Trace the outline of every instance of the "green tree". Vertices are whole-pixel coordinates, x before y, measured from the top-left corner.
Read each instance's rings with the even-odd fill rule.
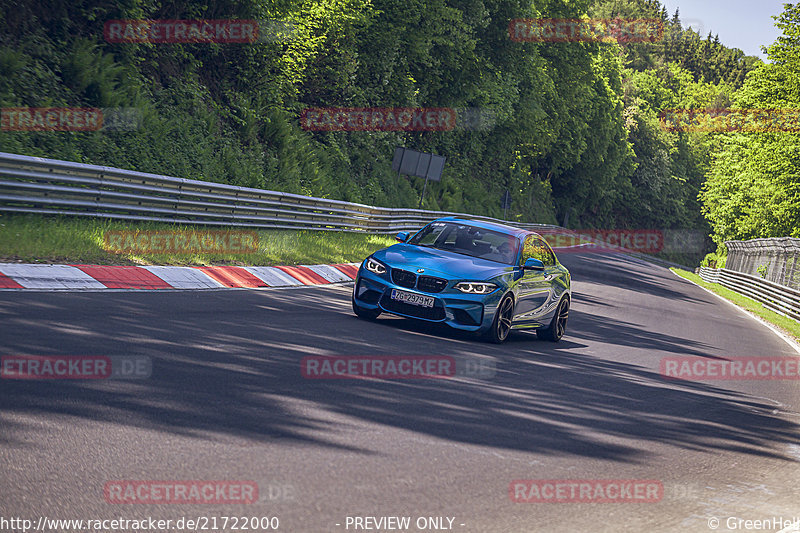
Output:
[[[790,236],[800,237],[800,138],[795,111],[794,131],[773,131],[724,135],[722,147],[716,155],[701,197],[704,205],[704,213],[713,225],[715,241],[719,243],[731,239]],[[796,110],[800,105],[800,6],[787,4],[783,13],[776,17],[777,25],[784,33],[767,50],[772,63],[763,65],[748,75],[743,88],[736,94],[735,105],[742,109],[755,109]]]

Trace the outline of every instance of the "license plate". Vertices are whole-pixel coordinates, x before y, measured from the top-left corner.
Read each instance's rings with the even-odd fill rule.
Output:
[[[430,308],[434,307],[434,298],[421,295],[393,289],[391,293],[391,299],[413,305]]]

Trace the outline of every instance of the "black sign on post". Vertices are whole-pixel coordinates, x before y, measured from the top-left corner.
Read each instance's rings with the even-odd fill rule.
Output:
[[[403,155],[405,148],[403,147],[397,147],[395,150],[392,164],[392,168],[394,172],[399,172]]]
[[[417,166],[415,170],[414,175],[418,177],[427,177],[428,169],[431,162],[432,155],[429,153],[420,153],[420,154]]]
[[[399,172],[402,174],[411,175],[416,175],[416,171],[421,153],[417,151],[411,150],[405,150],[402,158]]]
[[[425,177],[434,181],[440,181],[446,159],[446,157],[442,156],[435,155],[431,155],[431,159],[427,174]]]
[[[419,207],[421,209],[422,203],[427,187],[428,180],[440,181],[446,159],[444,156],[440,156],[414,150],[410,150],[403,147],[396,147],[392,164],[392,169],[400,174],[425,178],[425,183],[422,195],[420,198]]]

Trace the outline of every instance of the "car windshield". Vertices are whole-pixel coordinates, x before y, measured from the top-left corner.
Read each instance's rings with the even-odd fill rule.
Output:
[[[440,249],[505,264],[514,264],[517,256],[518,248],[518,240],[512,235],[461,223],[441,222],[434,222],[425,227],[409,240],[409,244]]]

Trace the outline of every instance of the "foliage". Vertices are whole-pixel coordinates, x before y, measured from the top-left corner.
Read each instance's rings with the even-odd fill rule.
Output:
[[[706,255],[701,262],[700,266],[704,267],[721,269],[725,267],[727,256],[725,255],[721,255],[716,252],[713,252]]]
[[[794,116],[793,130],[722,134],[719,149],[714,155],[712,165],[702,192],[703,211],[713,225],[715,241],[787,236],[800,237],[800,139],[796,111],[800,106],[800,5],[787,4],[785,12],[777,17],[778,25],[785,33],[767,50],[772,63],[762,65],[748,75],[743,87],[735,94],[734,106],[741,109],[760,109],[791,110]]]
[[[398,144],[448,157],[442,181],[429,183],[423,207],[501,217],[501,194],[511,191],[510,220],[568,223],[573,227],[684,228],[715,231],[715,240],[798,233],[798,146],[796,136],[677,133],[662,129],[658,114],[669,108],[722,108],[728,106],[799,106],[797,7],[789,7],[777,23],[785,33],[770,49],[770,66],[682,25],[677,11],[671,18],[658,0],[407,0],[241,0],[182,1],[134,0],[113,4],[82,0],[54,5],[24,0],[0,6],[0,106],[134,107],[143,115],[143,127],[137,130],[78,133],[0,132],[0,150],[393,207],[416,207],[425,182],[392,172],[391,157]],[[313,132],[302,129],[299,118],[304,108],[329,106],[478,108],[492,117],[485,127],[438,132]],[[253,44],[195,44],[109,43],[103,39],[103,25],[110,19],[255,19],[263,22],[264,38]],[[587,17],[653,18],[664,25],[663,38],[654,42],[579,42],[557,43],[517,42],[509,38],[509,21],[518,18],[578,18]]]

